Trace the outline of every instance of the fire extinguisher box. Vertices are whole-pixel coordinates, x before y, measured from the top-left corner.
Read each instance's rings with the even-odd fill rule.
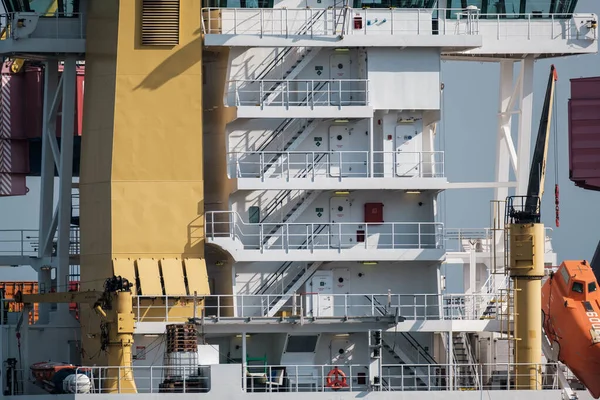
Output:
[[[365,209],[364,222],[368,223],[372,223],[376,224],[383,223],[383,203],[365,203]]]

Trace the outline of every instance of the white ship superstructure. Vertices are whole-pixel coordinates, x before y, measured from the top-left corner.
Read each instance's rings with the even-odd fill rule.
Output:
[[[370,398],[454,396],[500,398],[559,398],[566,386],[549,365],[540,365],[544,385],[537,390],[515,387],[512,326],[515,319],[510,280],[506,274],[503,200],[511,193],[524,194],[528,179],[532,131],[537,124],[532,114],[534,60],[597,52],[596,14],[574,13],[575,4],[550,1],[490,2],[425,1],[383,2],[320,0],[222,1],[202,9],[204,44],[193,51],[203,52],[204,150],[205,179],[204,228],[210,295],[194,294],[192,277],[188,274],[182,296],[134,293],[133,375],[138,394],[122,392],[122,397],[147,396],[158,398],[177,389],[182,393],[170,397],[193,398],[215,395],[235,399],[277,392],[277,396],[348,399],[363,395]],[[438,139],[444,86],[441,76],[442,60],[461,62],[496,62],[500,64],[499,93],[479,93],[487,97],[499,96],[497,131],[483,133],[497,136],[496,179],[489,182],[462,182],[446,174],[444,151]],[[71,336],[76,322],[55,319],[49,308],[40,308],[40,323],[28,326],[3,325],[0,357],[20,359],[10,378],[3,372],[2,381],[9,394],[26,395],[41,392],[31,381],[27,366],[41,360],[81,363],[77,355],[81,337]],[[443,190],[494,188],[490,226],[479,229],[453,229],[444,225],[438,199]],[[0,265],[32,265],[40,270],[40,282],[45,282],[44,255],[31,247],[30,239],[22,239],[14,253],[1,252]],[[183,359],[175,350],[177,339],[166,339],[167,325],[193,323],[199,338],[198,351]],[[443,263],[463,265],[464,293],[446,293]],[[77,398],[107,396],[99,379],[89,387],[81,384]],[[30,43],[35,54],[35,34],[22,40],[10,38],[0,44],[0,53]],[[144,286],[148,276],[124,266],[118,273]],[[549,228],[545,251],[547,266],[557,266]],[[166,364],[184,383],[164,386]],[[157,272],[157,291],[177,283]],[[193,303],[196,314],[191,320],[176,311]],[[93,377],[107,376],[107,367],[94,367]],[[15,330],[22,332],[21,354],[15,344]],[[77,246],[72,246],[70,264],[78,264]],[[69,222],[60,221],[59,234],[64,236]],[[46,337],[65,343],[49,348]],[[72,180],[66,169],[59,171],[63,180]],[[474,151],[465,143],[463,157]],[[448,139],[459,133],[445,130]]]

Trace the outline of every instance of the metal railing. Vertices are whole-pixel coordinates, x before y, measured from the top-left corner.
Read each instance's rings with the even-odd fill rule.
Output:
[[[340,179],[362,177],[400,177],[407,178],[444,177],[444,152],[440,151],[424,152],[387,152],[377,151],[373,152],[373,170],[371,172],[370,151],[263,151],[261,152],[229,152],[230,176],[237,178],[283,179],[313,179],[327,177],[332,177]]]
[[[327,249],[363,248],[367,250],[378,249],[443,249],[443,224],[434,222],[398,222],[376,223],[353,222],[341,223],[264,223],[252,224],[244,222],[237,212],[231,211],[212,211],[205,214],[205,230],[207,239],[228,238],[239,242],[247,250],[300,250],[315,251]]]
[[[500,40],[534,40],[538,39],[557,40],[582,39],[587,36],[596,40],[597,34],[594,29],[585,28],[588,21],[577,21],[573,14],[563,13],[544,14],[539,12],[523,13],[482,13],[478,10],[459,9],[429,9],[407,8],[375,9],[348,9],[351,17],[345,19],[343,26],[335,22],[336,9],[328,9],[323,14],[322,9],[307,8],[303,9],[280,8],[270,9],[210,8],[204,8],[202,29],[207,34],[254,35],[260,36],[280,36],[284,37],[295,36],[301,27],[312,21],[310,30],[303,34],[307,36],[392,35],[480,35]],[[433,17],[435,13],[446,18]],[[581,28],[587,29],[583,34]]]
[[[37,39],[86,39],[86,21],[85,14],[81,13],[70,13],[66,15],[62,13],[34,13],[30,12],[24,13],[14,13],[8,13],[0,14],[0,21],[2,27],[6,27],[6,38],[15,39],[24,39],[28,38]],[[31,29],[32,25],[36,28]]]
[[[36,257],[38,254],[39,240],[39,231],[31,229],[23,229],[21,230],[0,230],[0,256],[23,256]],[[70,242],[69,255],[78,255],[80,252],[80,231],[79,227],[70,227]],[[56,234],[53,243],[53,250],[52,254],[56,256],[56,248],[57,244]]]
[[[352,14],[340,24],[335,15],[341,11],[331,8],[317,18],[306,35],[311,37],[316,36],[330,36],[363,34],[372,35],[432,35],[432,29],[433,9],[404,8],[384,9],[348,9],[347,13]],[[316,14],[323,9],[306,8],[302,9],[283,8],[267,9],[203,8],[203,29],[205,34],[223,34],[271,36],[281,36],[285,37],[294,36],[298,29],[309,21],[314,20]],[[465,9],[456,9],[457,13]]]
[[[517,379],[524,376],[531,377],[540,383],[536,390],[558,390],[555,371],[549,372],[549,367],[553,367],[557,364],[549,363],[541,364],[492,363],[494,364],[460,364],[460,368],[456,368],[459,364],[445,364],[397,365],[383,364],[382,369],[383,390],[392,391],[410,391],[423,390],[427,391],[440,390],[530,390],[529,381],[525,386],[520,387]],[[418,368],[426,371],[428,380],[423,379],[422,382],[431,382],[431,384],[419,384],[419,378],[425,378],[414,372]],[[474,377],[472,371],[476,371]]]
[[[261,79],[263,80],[233,80],[228,82],[229,89],[227,96],[229,106],[276,106],[293,107],[297,106],[310,107],[335,106],[339,107],[346,106],[365,106],[369,104],[369,96],[368,79],[317,79],[303,80],[299,79],[285,80]]]
[[[294,294],[280,310],[290,315],[321,318],[379,318],[386,315],[393,319],[397,315],[409,320],[479,320],[482,307],[488,307],[487,294],[397,294],[389,292],[382,294],[341,294],[321,295],[313,293]],[[232,295],[184,296],[147,295],[135,296],[133,301],[135,318],[139,322],[186,322],[190,318],[267,318],[268,306],[282,294],[264,294],[262,295]]]
[[[493,238],[493,229],[489,228],[449,228],[444,231],[445,248],[449,251],[461,252],[466,251],[465,246],[467,247],[473,246],[477,252],[491,252],[491,241]],[[549,244],[552,238],[553,228],[549,227],[545,227],[545,233],[546,253],[551,252],[551,247]]]
[[[537,12],[529,13],[477,13],[477,16],[470,16],[465,13],[456,13],[455,26],[451,20],[446,24],[458,34],[465,34],[464,30],[472,29],[474,34],[499,40],[567,40],[591,38],[596,39],[597,35],[595,29],[589,29],[585,27],[587,21],[579,21],[571,17],[575,14],[562,13],[544,14]],[[586,32],[579,31],[582,27]]]
[[[245,369],[240,368],[235,376],[223,378],[223,374],[228,374],[233,371],[230,365],[186,366],[177,367],[182,371],[181,375],[169,377],[167,370],[174,367],[156,366],[135,366],[127,370],[121,367],[80,366],[75,370],[76,374],[84,375],[89,379],[75,379],[69,389],[71,393],[88,394],[131,394],[127,385],[121,383],[123,379],[131,379],[132,373],[138,394],[159,393],[194,393],[198,396],[208,396],[214,384],[222,383],[224,378],[231,383],[229,390],[233,393],[241,391],[253,392],[334,392],[327,384],[327,375],[337,366],[346,376],[346,386],[335,390],[337,392],[365,392],[372,391],[369,374],[369,366],[362,364],[342,364],[296,365],[247,365]],[[494,363],[492,364],[474,364],[472,368],[478,371],[477,379],[465,379],[466,369],[456,370],[456,364],[382,364],[381,369],[381,386],[384,391],[445,391],[456,390],[497,391],[530,390],[530,378],[525,387],[520,387],[517,378],[525,374],[540,384],[536,390],[559,390],[555,363],[524,364],[508,363]],[[23,394],[19,390],[27,376],[27,371],[20,369],[12,371],[14,392],[8,388],[8,395]]]
[[[333,365],[270,365],[250,366],[249,364],[243,374],[246,392],[277,392],[281,391],[296,392],[334,392],[331,388],[327,387],[327,377],[330,371],[336,367]],[[346,375],[347,386],[340,389],[341,391],[358,392],[370,391],[370,384],[367,378],[369,369],[368,365],[354,364],[337,367]]]
[[[70,389],[71,393],[104,394],[121,394],[172,393],[209,393],[211,386],[211,366],[194,365],[190,362],[185,365],[161,366],[106,367],[92,366],[83,366],[76,368],[75,374],[87,375],[88,379],[75,379]],[[122,383],[125,379],[135,381],[136,391],[129,390],[130,385]],[[157,347],[160,343],[153,344]]]

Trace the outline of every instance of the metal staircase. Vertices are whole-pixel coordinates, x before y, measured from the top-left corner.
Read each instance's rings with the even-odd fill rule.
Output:
[[[261,172],[264,177],[268,177],[275,172],[279,159],[284,163],[285,158],[283,152],[292,151],[298,147],[314,130],[316,128],[320,121],[316,119],[307,119],[295,120],[289,119],[291,125],[298,125],[292,137],[286,140],[282,148],[270,158]]]
[[[408,332],[397,332],[417,353],[419,358],[418,362],[414,360],[395,342],[391,346],[382,336],[382,346],[396,361],[403,370],[402,376],[406,378],[413,377],[417,381],[415,390],[419,390],[418,387],[428,388],[433,385],[433,379],[435,379],[435,374],[431,374],[426,368],[420,367],[415,367],[407,364],[425,364],[419,360],[423,358],[426,364],[438,364],[425,348],[423,348],[417,340]],[[390,315],[389,310],[375,298],[365,295],[365,297],[370,303],[374,305],[374,309],[382,316]],[[404,372],[406,369],[408,373]]]
[[[254,294],[272,296],[265,300],[263,307],[263,315],[274,316],[280,309],[300,287],[303,284],[310,278],[323,262],[314,262],[306,264],[302,263],[286,262],[280,266],[278,270],[267,279],[257,290]],[[297,249],[307,248],[310,242],[328,226],[323,224],[316,229],[314,233],[301,244]]]
[[[261,241],[261,247],[272,247],[279,238],[279,234],[285,225],[292,223],[304,212],[321,193],[321,191],[310,191],[304,191],[303,195],[299,197],[295,204],[290,208],[282,219],[280,223],[274,223],[272,229],[265,234]],[[282,192],[285,196],[288,192]]]
[[[256,75],[255,80],[268,80],[273,71],[276,71],[278,66],[282,66],[283,74],[272,79],[278,79],[269,88],[265,90],[265,93],[261,99],[261,103],[267,105],[271,103],[278,96],[282,93],[283,87],[282,85],[284,80],[290,80],[297,76],[302,70],[320,51],[320,47],[287,47],[270,62]],[[296,35],[305,35],[310,34],[311,30],[315,23],[319,22],[328,10],[326,9],[321,9],[308,20],[296,33]]]
[[[452,338],[454,363],[455,379],[456,384],[462,388],[472,388],[479,387],[479,374],[473,354],[473,350],[470,344],[470,339],[469,334],[462,332],[452,332]]]
[[[282,294],[273,297],[269,296],[267,304],[263,304],[263,308],[268,317],[273,317],[289,300],[295,293],[316,271],[322,264],[324,262],[318,261],[309,263],[305,268],[295,268],[286,275],[292,277],[286,284]]]
[[[483,304],[478,305],[478,315],[480,320],[487,319],[496,319],[501,312],[506,308],[505,300],[498,294],[508,288],[509,279],[508,275],[498,274],[490,274],[486,282],[481,289],[481,291],[484,295],[482,299]]]
[[[397,362],[403,370],[402,375],[404,379],[411,378],[415,380],[415,386],[414,390],[419,390],[419,388],[423,388],[427,389],[434,384],[432,380],[436,375],[428,372],[427,368],[421,367],[417,367],[405,364],[419,364],[413,360],[402,350],[401,346],[395,344],[391,347],[384,338],[382,341],[382,346]],[[429,364],[434,364],[435,362],[429,362]]]
[[[269,88],[265,90],[265,93],[261,99],[261,104],[268,105],[274,101],[277,97],[283,93],[283,81],[293,79],[302,71],[304,67],[310,63],[319,52],[320,48],[304,47],[302,48],[296,48],[299,50],[294,50],[297,54],[291,53],[290,56],[295,56],[294,61],[285,70],[282,77],[275,82]]]

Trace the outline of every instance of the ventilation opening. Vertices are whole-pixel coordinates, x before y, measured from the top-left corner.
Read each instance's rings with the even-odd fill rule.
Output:
[[[142,5],[142,36],[141,34],[142,45],[165,46],[179,45],[179,24],[180,0],[143,0]]]

